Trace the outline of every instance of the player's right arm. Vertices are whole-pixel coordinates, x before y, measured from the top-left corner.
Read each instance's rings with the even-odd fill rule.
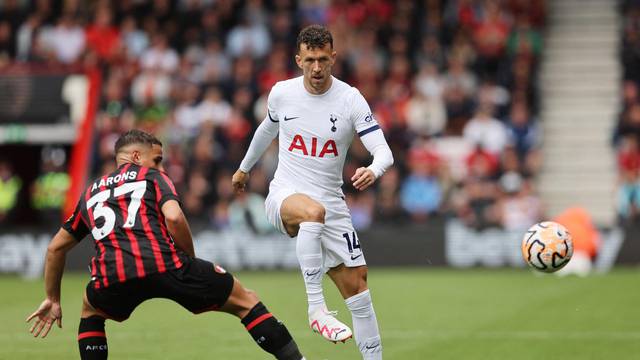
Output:
[[[193,243],[191,231],[185,216],[177,200],[167,200],[162,206],[161,210],[165,218],[167,228],[173,239],[177,247],[192,257],[195,257],[195,253]]]
[[[275,85],[270,94],[267,102],[268,104],[267,115],[256,130],[246,154],[241,163],[239,168],[232,178],[232,184],[235,191],[238,192],[244,191],[246,185],[249,179],[249,173],[251,169],[259,159],[277,135],[279,130],[279,122],[274,105],[274,93],[276,88]]]
[[[27,319],[28,322],[37,317],[37,320],[29,330],[36,337],[40,335],[45,338],[55,321],[60,329],[62,326],[62,311],[60,302],[61,284],[66,258],[66,253],[70,250],[90,232],[83,220],[80,213],[81,206],[79,202],[73,215],[69,218],[53,238],[48,246],[45,264],[45,272],[44,276],[46,297],[35,312],[30,315]]]

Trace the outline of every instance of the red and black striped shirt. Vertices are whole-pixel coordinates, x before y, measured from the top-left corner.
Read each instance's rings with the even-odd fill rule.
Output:
[[[166,201],[173,200],[179,201],[172,181],[162,171],[125,163],[114,172],[97,179],[91,183],[80,199],[72,216],[63,224],[63,228],[80,241],[87,235],[91,234],[95,242],[96,255],[91,260],[91,273],[95,288],[107,287],[111,284],[135,278],[141,278],[154,273],[161,273],[171,269],[180,268],[187,255],[176,247],[167,229],[161,207]]]

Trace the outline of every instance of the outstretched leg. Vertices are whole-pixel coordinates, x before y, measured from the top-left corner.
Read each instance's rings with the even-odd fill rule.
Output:
[[[352,315],[354,335],[357,345],[362,355],[365,360],[382,360],[382,345],[376,317],[367,283],[367,266],[347,267],[342,264],[337,267],[331,269],[328,273],[338,288],[344,299],[346,304]]]
[[[242,323],[255,341],[262,349],[271,354],[280,360],[299,360],[304,359],[297,346],[284,324],[276,319],[259,300],[255,292],[245,289],[235,277],[232,291],[227,301],[219,310],[235,315],[240,318]]]

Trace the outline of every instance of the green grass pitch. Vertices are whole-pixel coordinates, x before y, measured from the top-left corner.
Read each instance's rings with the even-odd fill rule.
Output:
[[[580,359],[640,359],[640,268],[617,269],[607,275],[594,275],[586,278],[541,276],[525,270],[374,269],[370,271],[370,284],[382,335],[385,359]],[[270,359],[252,341],[237,319],[227,314],[211,313],[195,316],[167,300],[152,300],[141,305],[129,320],[123,323],[107,322],[110,359]],[[27,281],[14,277],[0,277],[0,359],[78,359],[76,338],[80,305],[80,294],[87,280],[85,275],[67,274],[63,280],[63,329],[53,329],[47,339],[32,339],[24,320],[40,303],[44,293],[42,280]],[[302,280],[297,272],[241,272],[236,274],[247,287],[256,290],[270,310],[287,325],[308,359],[360,359],[359,353],[351,340],[346,344],[330,344],[308,329]],[[325,292],[330,308],[339,310],[339,318],[351,325],[350,316],[333,285],[326,279]]]

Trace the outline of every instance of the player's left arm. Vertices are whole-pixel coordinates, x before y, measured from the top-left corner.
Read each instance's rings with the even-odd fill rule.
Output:
[[[195,252],[193,244],[192,235],[188,222],[177,200],[173,200],[168,200],[162,205],[161,210],[165,218],[168,230],[172,237],[176,245],[179,248],[190,256],[195,258]]]
[[[26,321],[28,322],[37,317],[37,321],[31,326],[30,331],[34,337],[41,335],[44,339],[47,335],[55,321],[60,329],[62,326],[62,311],[60,302],[61,284],[66,258],[66,253],[78,243],[75,237],[64,228],[61,228],[53,238],[48,246],[47,251],[44,276],[46,297],[37,310],[28,317]]]
[[[361,140],[366,149],[373,155],[373,162],[367,167],[361,167],[357,169],[351,179],[355,188],[361,191],[372,185],[376,179],[383,175],[386,170],[393,164],[394,159],[391,151],[384,137],[382,130],[379,129],[361,137]]]
[[[177,247],[191,257],[195,257],[195,252],[193,244],[192,234],[187,220],[181,208],[179,198],[174,185],[170,178],[163,171],[158,171],[151,175],[151,177],[157,190],[155,192],[161,194],[157,200],[169,232]]]
[[[361,191],[372,185],[393,163],[393,155],[388,145],[381,129],[374,117],[364,97],[356,90],[354,94],[352,105],[352,119],[354,127],[366,149],[373,155],[373,162],[367,167],[361,167],[357,169],[351,179],[355,188]]]

